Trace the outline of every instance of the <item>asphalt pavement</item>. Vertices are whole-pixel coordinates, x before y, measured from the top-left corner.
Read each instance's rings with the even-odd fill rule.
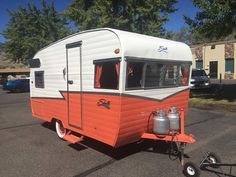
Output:
[[[81,144],[72,145],[65,141],[60,140],[57,136],[53,128],[50,124],[37,119],[31,116],[29,97],[29,93],[8,93],[0,91],[0,177],[85,177],[83,176],[95,177],[183,177],[182,168],[178,159],[168,155],[167,150],[171,145],[158,142],[154,152],[152,141],[146,141],[135,144],[128,145],[116,150],[106,145],[91,139],[87,138]],[[195,135],[197,142],[193,145],[188,145],[186,149],[186,157],[185,161],[192,161],[198,165],[205,152],[210,151],[217,153],[225,163],[236,163],[236,114],[217,110],[202,110],[190,108],[186,121],[186,132]],[[221,170],[210,168],[200,172],[202,177],[212,177],[223,176]],[[224,173],[229,173],[229,166],[223,168]],[[236,176],[236,167],[234,167],[231,176]]]

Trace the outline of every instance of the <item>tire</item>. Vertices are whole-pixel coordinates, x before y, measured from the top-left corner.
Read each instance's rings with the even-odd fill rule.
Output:
[[[67,131],[63,126],[62,122],[58,120],[56,120],[55,123],[55,127],[57,135],[60,139],[64,139],[63,138],[67,133]]]
[[[216,154],[212,152],[209,152],[207,160],[209,160],[207,161],[211,163],[209,164],[220,163],[221,163],[221,161],[220,157]],[[210,166],[214,168],[219,168],[219,166],[215,165],[216,166],[212,165]]]
[[[186,162],[188,163],[185,163],[183,172],[186,177],[199,177],[200,175],[200,171],[199,167],[195,165],[195,164],[191,162]]]

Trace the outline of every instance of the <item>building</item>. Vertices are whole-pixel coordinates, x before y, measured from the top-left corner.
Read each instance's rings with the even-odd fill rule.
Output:
[[[30,69],[25,66],[21,63],[13,63],[8,60],[7,60],[5,52],[4,52],[2,44],[0,44],[0,86],[6,82],[10,79],[14,79],[23,78],[29,77]]]
[[[0,69],[0,85],[7,81],[10,78],[8,77],[17,78],[24,78],[29,77],[30,69],[28,68],[6,68],[4,69]]]
[[[235,62],[236,54],[236,40],[232,41],[228,41],[209,43],[202,44],[196,45],[191,46],[191,48],[193,56],[193,68],[204,69],[209,76],[213,79],[220,79],[220,77],[223,79],[236,79],[236,71],[235,73],[236,65],[236,60]]]

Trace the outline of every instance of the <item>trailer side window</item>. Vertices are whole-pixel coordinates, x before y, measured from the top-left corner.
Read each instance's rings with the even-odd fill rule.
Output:
[[[95,88],[108,89],[118,89],[119,85],[120,64],[119,62],[110,61],[108,62],[100,62],[95,64],[95,81],[94,86]]]
[[[35,87],[38,88],[44,88],[44,71],[35,71],[34,75],[35,73]]]

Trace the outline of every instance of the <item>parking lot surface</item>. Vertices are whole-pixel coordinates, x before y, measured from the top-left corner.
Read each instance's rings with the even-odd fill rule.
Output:
[[[167,152],[168,144],[158,143],[155,151],[153,151],[152,142],[143,142],[126,146],[116,150],[106,145],[87,138],[81,144],[72,145],[65,141],[59,139],[51,125],[35,118],[31,116],[29,93],[12,94],[0,91],[0,173],[0,177],[70,177],[96,176],[117,177],[183,177],[182,168],[178,160],[170,159]],[[209,111],[190,108],[186,121],[186,132],[195,135],[197,142],[193,145],[188,145],[186,149],[186,154],[190,157],[185,159],[187,161],[192,161],[198,164],[205,152],[210,151],[217,153],[221,158],[223,162],[230,163],[236,163],[236,114],[217,110],[213,110]],[[209,177],[222,176],[219,169],[214,169],[210,168],[201,172],[201,177]],[[232,176],[236,176],[236,167],[233,167]],[[224,167],[223,170],[227,173],[229,168]]]

